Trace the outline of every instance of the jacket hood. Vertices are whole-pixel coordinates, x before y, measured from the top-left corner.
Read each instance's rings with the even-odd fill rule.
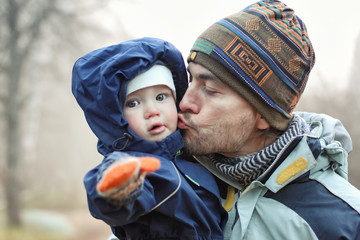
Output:
[[[341,122],[341,121],[330,116],[325,114],[319,114],[307,112],[294,112],[301,117],[309,124],[312,129],[313,135],[316,135],[324,140],[325,144],[328,145],[336,141],[340,143],[342,148],[349,154],[352,150],[352,141],[350,135],[345,128]]]
[[[128,84],[134,77],[150,68],[158,62],[167,66],[172,71],[175,86],[177,99],[176,101],[177,107],[187,88],[187,75],[183,58],[179,50],[175,46],[168,42],[160,39],[146,37],[123,42],[119,44],[113,45],[90,52],[77,60],[74,65],[72,75],[72,92],[83,111],[90,127],[98,139],[98,151],[104,155],[115,150],[136,150],[136,144],[146,141],[136,136],[129,127],[127,122],[123,116],[123,108],[126,98],[126,89]],[[156,143],[145,142],[156,145]]]

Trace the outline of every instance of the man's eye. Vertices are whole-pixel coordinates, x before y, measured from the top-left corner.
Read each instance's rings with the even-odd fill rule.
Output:
[[[211,95],[213,95],[217,93],[217,91],[213,88],[209,88],[211,87],[204,86],[204,92],[205,90],[206,94]]]
[[[126,104],[126,107],[132,108],[137,106],[138,104],[139,106],[139,102],[136,100],[130,100],[132,101],[128,101]]]
[[[156,100],[159,101],[164,101],[167,97],[167,95],[165,94],[160,94],[156,96]]]

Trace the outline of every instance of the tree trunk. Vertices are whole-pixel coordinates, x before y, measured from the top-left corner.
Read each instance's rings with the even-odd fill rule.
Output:
[[[8,52],[9,52],[9,64],[6,69],[6,79],[8,84],[7,89],[7,95],[5,99],[6,133],[6,165],[5,184],[7,211],[8,223],[12,226],[17,226],[21,225],[20,210],[21,196],[19,186],[19,180],[18,169],[21,147],[21,143],[19,127],[20,126],[19,121],[20,121],[19,114],[21,110],[20,107],[20,99],[22,98],[19,93],[19,85],[23,63],[18,46],[19,38],[18,24],[19,14],[19,6],[17,2],[13,1],[8,1],[8,7],[7,22],[9,30]]]
[[[10,226],[17,226],[21,225],[20,212],[21,204],[21,192],[19,188],[19,176],[18,172],[21,147],[21,143],[19,127],[20,127],[19,120],[19,114],[21,110],[19,105],[18,98],[19,93],[18,84],[20,76],[18,70],[13,68],[14,69],[10,69],[8,76],[9,80],[8,95],[5,107],[6,111],[6,166],[7,166],[5,186],[6,191],[7,209],[7,215]]]
[[[19,187],[18,176],[19,148],[19,129],[18,123],[15,118],[14,121],[8,118],[7,121],[7,137],[6,141],[7,147],[7,168],[5,186],[6,190],[7,216],[8,222],[10,226],[21,226],[20,210],[21,196]],[[11,115],[17,115],[14,113]]]

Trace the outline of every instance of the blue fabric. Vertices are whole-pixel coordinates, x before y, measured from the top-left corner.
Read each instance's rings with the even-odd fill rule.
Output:
[[[119,206],[110,203],[105,199],[97,194],[95,190],[99,168],[103,165],[101,164],[86,174],[84,181],[88,196],[88,203],[91,214],[95,217],[104,221],[111,226],[114,233],[119,239],[217,239],[223,239],[223,234],[222,230],[225,225],[227,218],[227,213],[222,207],[218,190],[215,181],[210,173],[200,165],[191,161],[184,156],[180,155],[175,158],[176,165],[180,170],[178,175],[177,170],[173,164],[168,158],[160,157],[157,155],[145,154],[148,156],[155,156],[159,158],[161,162],[161,168],[147,177],[145,181],[140,195],[132,202],[123,206]],[[198,185],[189,180],[182,172],[192,177],[195,182],[208,181],[207,186]],[[126,152],[138,156],[146,155],[136,152]]]
[[[309,178],[309,172],[307,172],[276,193],[269,191],[264,195],[264,197],[273,199],[283,204],[294,211],[309,224],[319,239],[359,239],[360,223],[359,213],[355,211],[340,198],[329,192],[323,185],[316,181]],[[319,141],[319,139],[312,138],[308,138],[308,144],[315,158],[319,156],[321,148]]]
[[[358,239],[360,230],[360,222],[359,213],[353,210],[349,205],[345,204],[343,200],[332,194],[322,185],[316,181],[308,179],[308,174],[306,174],[290,184],[275,194],[269,191],[265,194],[265,197],[271,198],[282,203],[297,213],[309,224],[319,239]]]
[[[72,90],[75,97],[84,112],[88,124],[98,138],[98,152],[105,156],[104,161],[85,175],[84,182],[87,193],[89,210],[94,217],[102,220],[111,226],[114,234],[120,239],[223,239],[222,229],[227,221],[227,212],[222,208],[219,191],[213,176],[202,166],[188,157],[178,153],[183,146],[183,140],[178,130],[160,142],[148,142],[138,137],[129,127],[122,114],[127,84],[134,77],[152,66],[159,61],[169,67],[173,74],[177,98],[177,107],[187,88],[187,74],[181,53],[171,44],[163,40],[151,38],[143,38],[125,42],[96,50],[80,58],[75,64],[73,69]],[[143,184],[131,197],[137,197],[125,205],[119,205],[99,195],[96,191],[96,185],[101,178],[102,173],[107,166],[125,154],[137,156],[156,156],[161,162],[160,169],[147,176]]]
[[[126,89],[128,82],[140,73],[145,71],[159,61],[167,65],[172,72],[176,89],[177,101],[178,104],[187,89],[187,75],[183,59],[181,53],[170,43],[159,39],[151,38],[141,38],[102,48],[89,53],[77,60],[73,67],[72,82],[72,91],[78,103],[83,110],[87,121],[92,130],[98,138],[98,151],[104,155],[114,150],[112,146],[115,141],[121,139],[116,142],[120,149],[127,142],[127,137],[124,137],[124,133],[135,134],[128,128],[128,124],[122,115],[122,108],[124,104],[126,96]],[[134,136],[134,140],[127,147],[129,150],[137,148],[137,145],[143,140]]]

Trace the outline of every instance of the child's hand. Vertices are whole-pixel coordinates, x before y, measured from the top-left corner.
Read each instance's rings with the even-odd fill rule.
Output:
[[[142,184],[146,175],[151,172],[156,171],[160,166],[160,162],[157,158],[151,157],[137,157],[129,156],[117,160],[109,166],[109,167],[103,174],[101,181],[97,185],[97,190],[99,194],[103,196],[108,197],[115,199],[120,199],[128,195],[135,190],[138,186]]]

